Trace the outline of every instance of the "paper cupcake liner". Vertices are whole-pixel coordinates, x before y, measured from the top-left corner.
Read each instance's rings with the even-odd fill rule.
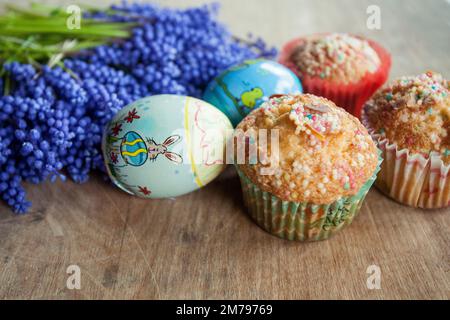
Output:
[[[376,178],[376,174],[379,170],[379,166],[374,174],[354,196],[342,198],[330,204],[320,205],[304,202],[295,202],[283,200],[270,193],[263,191],[246,177],[244,173],[236,167],[242,187],[244,202],[252,219],[262,228],[268,232],[278,237],[289,240],[308,241],[312,241],[325,240],[344,227],[350,224],[359,212],[364,199],[366,195]]]
[[[371,40],[366,40],[377,53],[381,62],[378,70],[373,73],[367,73],[359,82],[352,84],[339,84],[333,83],[328,80],[306,75],[302,76],[300,75],[296,66],[290,59],[291,53],[304,39],[300,38],[288,42],[283,48],[280,53],[279,62],[293,71],[301,80],[305,93],[310,93],[316,95],[321,96],[333,101],[336,105],[343,108],[350,113],[359,118],[361,117],[362,108],[365,103],[375,92],[375,91],[385,83],[388,77],[391,64],[391,59],[390,55],[385,49],[375,42]]]
[[[445,165],[441,157],[438,153],[432,153],[428,158],[421,154],[410,153],[408,149],[399,149],[395,143],[390,143],[387,139],[376,133],[370,126],[364,112],[362,116],[362,121],[382,152],[383,162],[375,184],[378,189],[396,201],[409,206],[430,209],[434,209],[446,207],[450,205],[450,165]]]

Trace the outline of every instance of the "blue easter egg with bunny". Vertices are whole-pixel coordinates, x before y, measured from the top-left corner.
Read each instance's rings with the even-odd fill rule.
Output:
[[[103,137],[102,149],[107,171],[114,184],[128,193],[147,198],[160,198],[175,197],[196,190],[207,184],[220,174],[225,167],[224,152],[226,144],[233,131],[230,121],[220,110],[205,102],[195,98],[178,95],[155,95],[135,101],[119,111],[106,127]]]
[[[273,61],[262,59],[244,61],[243,63],[232,67],[226,70],[213,80],[207,87],[203,95],[203,99],[216,107],[226,114],[235,127],[248,113],[257,108],[272,95],[277,94],[302,93],[302,86],[300,81],[294,73],[282,65]]]

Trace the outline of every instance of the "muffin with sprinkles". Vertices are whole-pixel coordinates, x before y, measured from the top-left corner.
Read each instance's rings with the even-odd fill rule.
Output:
[[[355,118],[329,100],[309,94],[275,96],[251,113],[238,125],[235,135],[239,150],[239,141],[245,141],[245,162],[237,157],[236,165],[243,189],[244,201],[250,214],[257,223],[267,231],[282,238],[300,240],[320,240],[325,239],[352,221],[358,212],[364,198],[374,181],[379,165],[378,150],[364,126]],[[260,137],[267,133],[266,139]],[[255,153],[258,157],[255,162]]]
[[[373,93],[387,80],[391,62],[390,55],[379,45],[373,41],[343,33],[333,33],[329,34],[318,34],[295,39],[286,44],[280,55],[280,62],[288,67],[298,75],[302,82],[305,92],[325,97],[333,101],[339,106],[344,108],[355,116],[360,117],[362,106]]]
[[[417,76],[401,77],[379,91],[366,103],[363,114],[363,121],[382,151],[384,161],[376,183],[380,190],[399,202],[415,207],[428,208],[435,208],[446,207],[450,205],[450,100],[449,92],[450,82],[437,73],[427,72]]]

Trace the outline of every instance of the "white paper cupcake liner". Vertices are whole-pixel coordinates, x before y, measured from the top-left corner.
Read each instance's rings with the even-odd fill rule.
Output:
[[[384,137],[374,132],[370,126],[367,118],[363,111],[362,121],[382,152],[383,162],[375,184],[376,187],[393,199],[403,204],[415,207],[430,209],[442,208],[450,205],[450,165],[445,165],[439,153],[431,153],[428,158],[420,154],[410,153],[408,149],[399,149],[395,143],[391,143]]]

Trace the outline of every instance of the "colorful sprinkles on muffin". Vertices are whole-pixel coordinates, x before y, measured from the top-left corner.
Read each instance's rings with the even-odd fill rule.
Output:
[[[278,158],[279,164],[273,175],[268,176],[259,174],[259,168],[263,165],[248,166],[244,165],[240,167],[246,175],[265,189],[284,199],[299,201],[314,201],[318,203],[329,203],[344,196],[355,194],[373,173],[378,161],[378,155],[372,139],[359,121],[327,99],[308,94],[275,96],[271,98],[251,114],[237,127],[245,132],[255,129],[280,130],[280,148]]]
[[[285,95],[285,96],[274,98],[270,100],[262,106],[267,115],[272,112],[273,108],[281,104],[285,104],[290,106],[289,117],[296,125],[296,134],[303,132],[310,136],[313,136],[321,140],[325,139],[325,134],[339,131],[340,122],[337,114],[333,113],[331,109],[325,104],[313,102],[307,104],[299,100],[295,100],[291,95]],[[315,146],[315,139],[312,139],[312,146]]]
[[[405,76],[395,81],[388,87],[388,91],[385,96],[385,100],[390,103],[393,108],[394,108],[404,102],[406,103],[408,107],[418,107],[422,105],[434,104],[442,101],[447,98],[449,89],[449,83],[443,79],[442,75],[429,71],[417,76]],[[433,108],[429,107],[426,111],[430,114],[433,114]]]
[[[322,36],[315,36],[305,39],[292,54],[291,59],[297,66],[301,73],[314,77],[318,77],[322,79],[330,79],[345,83],[358,81],[366,72],[373,73],[378,69],[381,62],[376,52],[370,45],[368,41],[343,33],[333,33]]]
[[[377,92],[367,103],[365,109],[368,125],[383,138],[387,139],[392,143],[396,143],[400,149],[406,148],[412,153],[424,154],[427,158],[432,152],[438,152],[445,157],[449,156],[446,151],[450,146],[450,82],[444,79],[440,74],[429,71],[417,76],[405,76],[394,81],[388,86]],[[444,160],[450,163],[450,159]]]

